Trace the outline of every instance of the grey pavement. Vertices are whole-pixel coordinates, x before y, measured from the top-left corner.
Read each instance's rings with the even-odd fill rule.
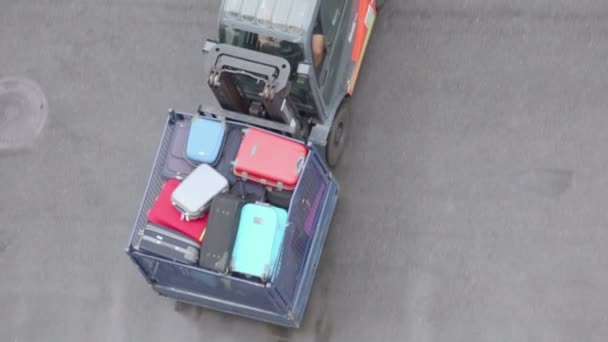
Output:
[[[336,174],[343,190],[301,329],[291,331],[212,311],[180,306],[153,293],[124,252],[157,146],[167,107],[189,112],[210,98],[202,73],[201,45],[205,37],[215,36],[217,0],[0,1],[0,75],[22,75],[38,81],[49,98],[49,120],[43,136],[31,150],[0,154],[0,341],[279,341],[283,342],[370,341],[606,341],[608,337],[608,212],[605,208],[608,188],[608,2],[601,0],[419,0],[389,1],[374,32],[355,94],[352,141]]]

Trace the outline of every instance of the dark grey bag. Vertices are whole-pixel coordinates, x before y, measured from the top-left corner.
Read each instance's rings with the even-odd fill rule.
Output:
[[[256,202],[266,202],[266,195],[267,191],[265,186],[261,184],[242,180],[237,180],[234,184],[230,189],[230,192],[239,196],[247,202],[255,203]]]
[[[190,265],[194,265],[198,262],[200,246],[190,238],[170,229],[156,225],[148,223],[144,231],[144,234],[138,247],[139,251],[156,256],[168,259],[174,261]]]
[[[274,189],[271,191],[267,192],[267,197],[268,203],[281,208],[285,209],[289,209],[290,202],[292,197],[293,193],[292,191],[281,191]]]
[[[187,120],[182,118],[174,117],[172,120],[174,127],[173,134],[162,170],[162,176],[166,178],[173,178],[182,179],[188,176],[193,171],[197,164],[194,163],[186,159],[185,155],[185,151],[191,124],[191,120]]]
[[[238,180],[237,176],[234,173],[232,164],[236,158],[244,133],[243,133],[241,128],[237,126],[231,126],[226,134],[222,155],[214,168],[226,178],[231,186],[235,184]]]

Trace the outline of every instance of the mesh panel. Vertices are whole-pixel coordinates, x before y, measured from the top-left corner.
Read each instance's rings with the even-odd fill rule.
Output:
[[[155,270],[158,263],[157,261],[151,258],[146,257],[142,257],[142,256],[136,253],[134,256],[137,260],[138,263],[147,275],[153,275],[155,274]],[[152,280],[156,280],[153,278],[152,276]]]
[[[157,158],[154,163],[153,168],[145,194],[145,196],[136,221],[130,245],[134,248],[138,246],[143,234],[147,221],[147,214],[157,197],[165,181],[160,174],[167,155],[172,135],[174,130],[174,126],[168,124],[162,137]]]
[[[301,278],[308,252],[310,248],[321,209],[319,203],[325,196],[327,185],[327,177],[322,172],[316,160],[316,155],[312,155],[308,160],[301,177],[293,199],[289,214],[289,226],[285,235],[282,253],[279,263],[279,270],[273,284],[288,304],[292,306]]]
[[[232,277],[219,275],[199,269],[194,269],[190,267],[169,263],[160,262],[158,266],[155,276],[159,284],[165,285],[215,298],[270,311],[276,311],[276,307],[267,293],[267,289],[260,285]]]

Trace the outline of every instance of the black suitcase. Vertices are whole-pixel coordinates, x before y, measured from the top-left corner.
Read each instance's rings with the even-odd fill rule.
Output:
[[[230,190],[230,192],[240,197],[247,202],[266,202],[266,196],[267,192],[265,186],[261,184],[242,180],[239,180],[233,184]]]
[[[280,191],[275,189],[268,192],[266,196],[269,203],[275,206],[288,210],[293,193],[292,191]]]
[[[220,173],[228,180],[230,185],[233,185],[239,180],[233,171],[233,163],[236,158],[244,133],[240,127],[232,126],[227,131],[221,156],[215,168]]]
[[[199,258],[199,251],[200,247],[197,242],[182,234],[171,229],[148,223],[144,231],[144,233],[138,248],[142,252],[174,261],[190,265],[196,265]]]
[[[229,264],[237,233],[241,209],[245,202],[241,197],[234,194],[224,193],[215,197],[211,204],[208,223],[205,234],[205,239],[200,251],[199,263],[199,267],[221,273],[227,273]]]

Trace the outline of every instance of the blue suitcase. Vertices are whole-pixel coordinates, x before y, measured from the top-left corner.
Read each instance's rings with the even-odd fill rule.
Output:
[[[226,133],[226,126],[225,122],[200,116],[196,116],[192,121],[188,136],[186,151],[186,157],[192,161],[199,163],[203,163],[213,165],[217,162],[221,154],[222,146],[224,142]]]
[[[237,235],[234,246],[231,261],[231,271],[245,276],[259,278],[262,282],[266,282],[270,280],[275,270],[278,257],[280,253],[288,216],[284,209],[275,207],[264,203],[256,202],[258,203],[248,203],[243,206],[241,213]]]

